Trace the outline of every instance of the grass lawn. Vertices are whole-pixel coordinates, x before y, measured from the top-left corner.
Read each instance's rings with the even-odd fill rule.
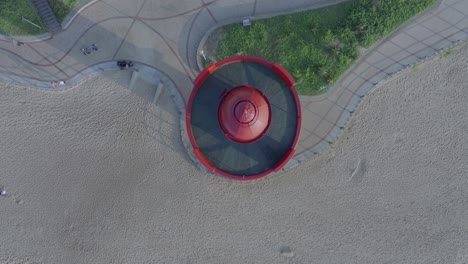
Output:
[[[56,16],[60,24],[63,20],[70,12],[79,2],[81,0],[48,0],[49,3],[53,11]]]
[[[301,95],[315,95],[325,91],[324,87],[338,80],[343,73],[350,67],[359,56],[358,47],[369,47],[384,36],[392,32],[402,24],[415,15],[426,9],[438,0],[352,0],[343,3],[315,10],[283,16],[279,16],[268,19],[256,21],[249,27],[244,27],[239,24],[232,24],[224,27],[224,38],[221,42],[217,56],[218,60],[239,54],[257,56],[274,62],[278,62],[290,72],[297,82],[296,88]]]
[[[37,14],[31,1],[29,0],[0,0],[0,34],[19,36],[20,35],[34,35],[48,32],[46,26],[42,21]],[[42,27],[42,30],[28,23],[22,21],[22,17],[23,17]]]

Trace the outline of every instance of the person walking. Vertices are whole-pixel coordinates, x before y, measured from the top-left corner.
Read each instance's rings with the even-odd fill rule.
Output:
[[[17,46],[21,46],[25,43],[20,41],[19,41],[15,39],[14,40],[13,38],[12,43]]]
[[[121,70],[122,70],[127,67],[127,65],[126,61],[122,60],[121,61],[117,61],[117,65],[120,69]]]
[[[81,48],[81,50],[84,55],[88,55],[92,53],[87,49],[89,48]]]

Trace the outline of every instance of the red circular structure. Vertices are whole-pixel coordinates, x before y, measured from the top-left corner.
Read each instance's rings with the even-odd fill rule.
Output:
[[[294,87],[295,82],[289,73],[279,64],[270,62],[260,58],[248,56],[234,56],[209,65],[200,73],[194,81],[194,86],[187,105],[186,116],[187,133],[196,157],[209,171],[234,180],[256,180],[264,177],[283,168],[294,155],[297,142],[299,138],[301,125],[301,111],[299,99]]]
[[[222,99],[219,105],[218,112],[218,120],[221,128],[226,136],[232,140],[239,143],[253,143],[264,135],[270,125],[271,117],[271,110],[267,99],[262,92],[254,87],[245,85],[231,89]]]

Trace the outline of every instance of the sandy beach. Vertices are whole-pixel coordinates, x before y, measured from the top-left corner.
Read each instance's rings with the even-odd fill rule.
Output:
[[[468,263],[468,45],[465,41],[447,56],[437,56],[384,82],[362,102],[345,132],[330,149],[319,157],[285,173],[254,182],[236,182],[207,174],[192,163],[181,142],[178,115],[167,93],[155,105],[127,90],[128,76],[119,72],[110,72],[86,81],[82,85],[65,92],[46,92],[0,82],[0,186],[6,193],[0,196],[0,264],[131,263],[453,263]]]

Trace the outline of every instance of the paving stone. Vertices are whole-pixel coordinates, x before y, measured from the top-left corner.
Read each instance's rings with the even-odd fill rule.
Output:
[[[226,8],[225,3],[224,3],[220,1],[213,1],[208,7],[211,11],[214,17],[219,20],[223,20],[234,19],[239,21],[240,23],[242,20],[238,18],[244,17],[248,17],[252,15],[253,5],[254,7],[254,2],[243,2],[243,4],[239,4],[234,7],[236,8]]]
[[[329,122],[325,120],[322,120],[322,121],[317,127],[314,131],[314,134],[319,137],[321,138],[325,138],[332,129],[334,126],[334,124]]]
[[[359,76],[362,76],[368,69],[372,67],[370,64],[364,61],[360,63],[353,69],[353,73],[354,73]]]
[[[25,78],[14,75],[10,75],[10,80],[14,81],[12,82],[20,83],[24,83],[23,79]]]
[[[315,153],[319,154],[323,152],[329,148],[329,143],[328,143],[324,140],[322,141],[318,144],[312,148],[312,151]]]
[[[337,126],[335,126],[330,132],[327,136],[325,140],[330,143],[331,143],[335,142],[341,133],[343,131]]]
[[[287,170],[291,169],[299,165],[299,163],[296,159],[296,157],[293,157],[283,168],[284,171]],[[296,154],[299,155],[301,154]]]
[[[450,46],[452,45],[452,43],[451,41],[446,39],[443,39],[438,42],[432,45],[431,44],[431,48],[437,51],[439,51],[445,49]]]
[[[335,103],[337,102],[344,90],[342,86],[338,86],[334,88],[328,96],[327,99],[332,102]]]
[[[444,30],[452,26],[452,25],[439,18],[436,16],[430,16],[423,22],[422,23],[424,26],[425,27],[433,32],[439,32]]]
[[[462,13],[454,11],[452,8],[448,7],[443,10],[437,13],[439,14],[436,15],[442,19],[453,25],[456,24],[461,21],[464,17],[464,16]]]
[[[319,143],[322,139],[319,137],[313,134],[310,134],[309,136],[304,139],[301,143],[302,146],[306,149],[310,149]]]
[[[387,58],[385,59],[379,63],[374,64],[374,66],[380,70],[384,70],[385,69],[391,65],[395,63],[392,59]]]
[[[302,132],[301,134],[301,138],[296,146],[295,150],[297,154],[302,153],[307,150],[307,149],[304,144],[302,144],[303,139],[302,136]]]
[[[73,86],[78,85],[82,80],[87,78],[86,75],[84,75],[80,72],[75,75],[75,76],[68,80],[68,84],[72,85]]]
[[[412,55],[400,61],[401,64],[405,66],[413,65],[414,64],[418,62],[419,60],[419,58],[414,55]]]
[[[362,84],[366,82],[364,79],[358,76],[346,87],[346,88],[353,93],[354,93],[359,89]]]
[[[356,92],[357,95],[359,96],[363,96],[367,94],[374,86],[371,82],[367,82],[363,84]]]
[[[386,59],[386,57],[382,54],[380,52],[374,51],[366,58],[366,62],[374,66],[374,64],[378,63]]]
[[[356,110],[358,106],[361,101],[362,98],[356,95],[353,95],[350,100],[347,106],[346,105],[346,110],[352,113]]]
[[[437,34],[434,34],[434,35],[424,40],[423,41],[423,42],[425,45],[430,46],[442,40],[443,38],[443,37]]]
[[[394,61],[402,63],[401,62],[401,60],[405,59],[410,56],[412,55],[412,54],[405,50],[401,50],[401,51],[391,56],[391,57]]]
[[[15,80],[13,79],[12,78],[13,75],[2,75],[1,77],[2,79],[8,81],[6,82],[11,82]]]
[[[447,38],[448,38],[452,36],[460,31],[461,30],[455,27],[451,27],[439,33],[442,37]]]
[[[465,1],[463,0],[443,0],[441,4],[441,5],[446,6],[451,6],[456,3],[460,1]]]
[[[377,68],[373,66],[370,66],[365,72],[360,75],[360,77],[366,80],[368,80],[372,78],[381,71]]]
[[[464,0],[460,1],[459,1],[452,6],[453,8],[454,9],[459,12],[464,14],[465,16],[468,15],[468,1]]]
[[[325,117],[326,120],[332,123],[336,123],[338,120],[343,110],[344,109],[337,105],[334,105],[330,110]]]
[[[318,155],[311,150],[308,150],[303,153],[303,154],[307,160],[310,160],[316,157]]]
[[[401,49],[402,48],[396,45],[390,41],[386,41],[388,42],[383,43],[378,49],[379,52],[386,56],[390,56],[395,53],[400,51]]]
[[[435,50],[429,47],[427,47],[427,48],[415,54],[418,58],[423,59],[427,57],[429,57],[433,55],[434,53],[435,55]]]
[[[460,31],[455,34],[449,37],[448,39],[453,42],[458,41],[462,41],[468,38],[468,33],[466,32]]]
[[[411,53],[414,54],[421,51],[422,50],[427,47],[423,42],[418,42],[420,43],[417,43],[407,48],[406,50]]]
[[[353,82],[357,77],[358,79],[358,77],[354,72],[353,74],[352,72],[348,74],[341,79],[340,84],[344,87],[350,86],[348,85]]]
[[[374,84],[374,85],[378,83],[384,79],[388,77],[388,74],[382,71],[378,73],[375,76],[370,79],[369,80],[370,83]]]
[[[391,75],[396,73],[402,70],[403,68],[403,66],[402,65],[398,63],[394,63],[394,64],[388,67],[384,70],[387,74]]]
[[[427,38],[433,35],[433,32],[421,26],[416,25],[412,27],[411,27],[406,30],[405,29],[405,33],[414,38],[418,40],[422,40]]]
[[[324,117],[335,103],[328,99],[329,98],[316,102],[312,102],[308,108],[311,112],[321,117]]]
[[[461,29],[466,31],[467,28],[468,30],[468,17],[465,17],[463,20],[456,24],[456,28],[457,27]]]
[[[353,95],[354,94],[347,90],[344,90],[341,96],[337,102],[337,106],[338,105],[344,108],[346,107],[350,99]]]
[[[309,132],[313,132],[317,126],[318,126],[321,121],[323,117],[319,116],[308,110],[302,112],[302,130],[308,131]]]
[[[347,111],[343,111],[340,117],[336,123],[336,124],[338,127],[343,128],[346,126],[348,121],[351,116],[351,113]]]
[[[396,45],[402,48],[406,48],[418,42],[417,40],[409,36],[403,32],[400,33],[390,39],[394,45]]]
[[[295,157],[295,160],[299,163],[301,163],[307,160],[307,157],[302,153],[298,155]]]
[[[299,95],[299,99],[301,106],[302,110],[304,110],[304,109],[309,107],[307,106],[313,102],[310,101],[310,97],[304,96]]]

